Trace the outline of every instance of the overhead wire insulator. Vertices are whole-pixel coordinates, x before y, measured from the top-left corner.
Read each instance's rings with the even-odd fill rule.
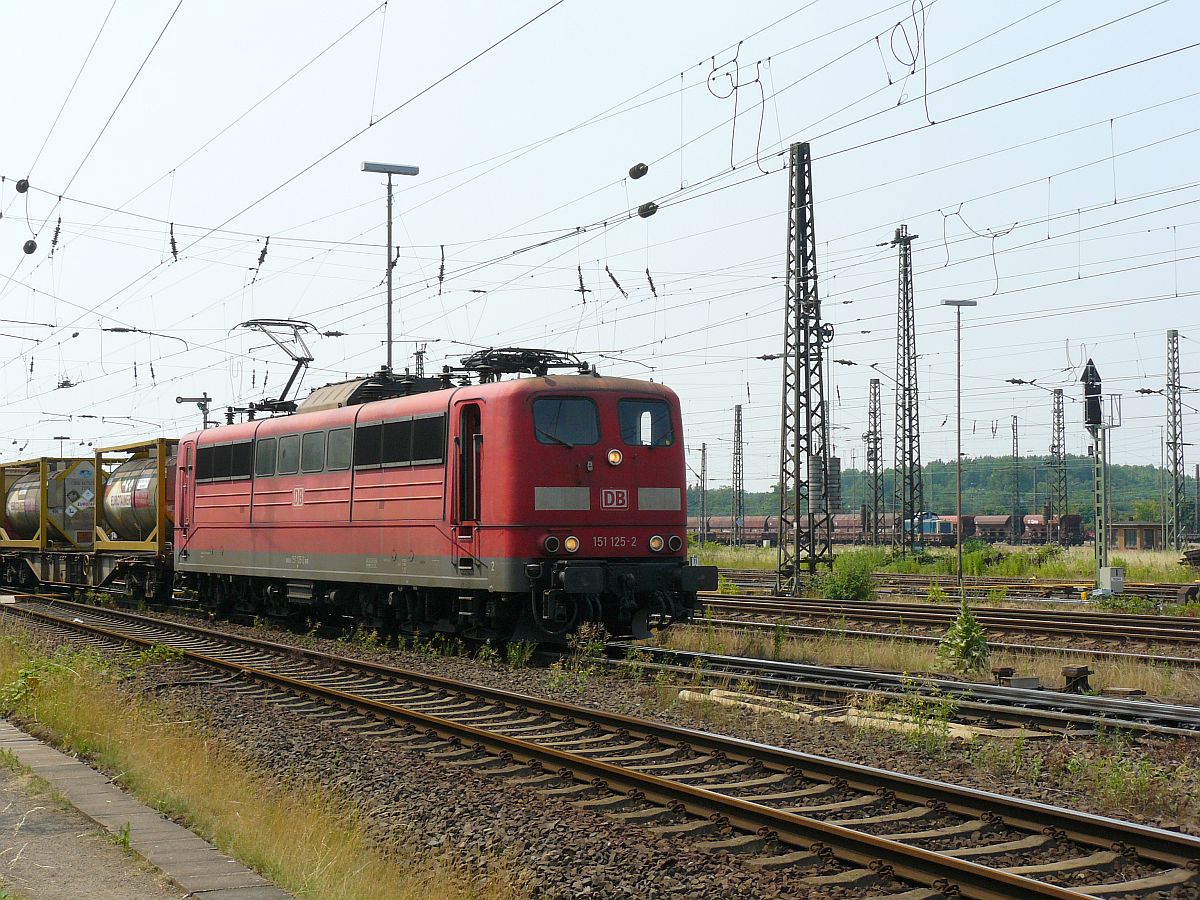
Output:
[[[445,250],[444,245],[440,245],[441,255],[441,259],[438,277],[438,283],[439,287],[438,294],[440,297],[442,294],[445,272]]]
[[[648,266],[645,271],[645,272],[649,285],[652,294],[656,299],[658,296],[655,284],[649,271]]]
[[[648,218],[654,215],[658,210],[658,205],[652,201],[649,201],[639,206],[638,211],[638,216],[642,218]]]
[[[629,169],[628,173],[630,178],[635,180],[639,179],[648,173],[649,167],[646,163],[638,163]]]
[[[583,303],[586,304],[586,293],[592,292],[585,287],[583,279],[581,265],[577,265],[577,268],[579,287],[575,290],[580,293]]]
[[[621,285],[606,263],[605,271],[612,282],[626,300],[629,296],[627,292]]]
[[[170,248],[174,263],[179,261],[176,239],[173,230],[173,221],[169,226]]]
[[[251,282],[252,285],[257,281],[258,275],[264,262],[268,252],[270,237],[267,236],[264,242],[258,258],[256,266],[253,269],[254,275]]]
[[[15,185],[17,192],[22,194],[27,192],[29,188],[29,182],[27,178],[22,178],[17,181]]]
[[[27,239],[23,245],[24,254],[31,255],[37,251],[37,242],[33,239]]]

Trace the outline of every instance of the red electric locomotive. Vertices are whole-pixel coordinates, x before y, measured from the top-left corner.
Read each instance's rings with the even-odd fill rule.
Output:
[[[502,381],[489,369],[477,384],[379,375],[315,390],[294,414],[191,433],[180,440],[176,483],[175,566],[181,580],[214,610],[299,618],[348,617],[380,630],[449,632],[476,639],[560,639],[584,621],[601,621],[610,634],[644,636],[650,627],[692,617],[698,590],[716,588],[716,569],[687,564],[685,467],[678,397],[662,384],[588,374],[548,375],[543,365],[535,376]]]

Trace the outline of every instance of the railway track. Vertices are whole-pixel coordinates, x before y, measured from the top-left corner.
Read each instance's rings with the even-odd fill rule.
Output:
[[[953,704],[955,721],[986,727],[1002,725],[1030,727],[1053,732],[1076,732],[1107,728],[1163,735],[1200,737],[1200,708],[1196,707],[975,683],[937,677],[902,675],[844,667],[832,667],[655,647],[615,642],[609,645],[610,657],[623,661],[633,649],[638,652],[637,665],[664,670],[711,683],[748,682],[757,692],[782,697],[806,697],[843,708],[867,694],[895,698],[915,693],[946,699]]]
[[[971,593],[981,597],[992,591],[1004,591],[1010,599],[1077,600],[1083,591],[1091,591],[1095,586],[1089,581],[1065,579],[1037,579],[997,576],[964,576],[964,585]],[[1200,582],[1163,583],[1125,581],[1125,593],[1164,604],[1200,601]],[[956,576],[916,573],[874,573],[872,577],[881,588],[907,594],[924,593],[934,584],[948,591],[957,590]],[[725,580],[741,589],[769,593],[775,589],[775,574],[773,570],[721,568],[719,573]]]
[[[914,643],[936,647],[942,640],[941,635],[924,634],[896,631],[876,631],[848,628],[843,625],[831,626],[798,625],[752,618],[728,618],[705,617],[704,625],[735,630],[755,630],[771,634],[781,629],[787,637],[824,637],[835,636],[842,639],[849,638],[867,641],[892,641]],[[1042,644],[1005,642],[989,639],[988,644],[990,650],[1023,654],[1055,652],[1069,654],[1082,660],[1124,661],[1175,669],[1200,668],[1200,656],[1183,656],[1152,653],[1099,649],[1076,646],[1058,646]]]
[[[791,869],[801,881],[834,896],[927,899],[943,896],[986,898],[1043,897],[1200,897],[1200,838],[934,781],[558,702],[131,614],[78,605],[32,601],[3,605],[5,613],[98,641],[144,647],[163,644],[179,648],[188,662],[215,672],[223,685],[330,719],[369,738],[427,750],[447,763],[474,766],[532,789],[709,850],[740,854],[750,866]]]
[[[1180,616],[1163,616],[1097,612],[1088,610],[1059,610],[977,606],[972,611],[981,625],[993,632],[1013,632],[1064,636],[1076,641],[1082,639],[1125,644],[1136,643],[1148,646],[1167,644],[1200,647],[1200,618]],[[799,618],[878,622],[909,627],[945,628],[958,614],[958,605],[885,601],[846,601],[768,596],[704,593],[702,597],[705,610],[717,614],[785,620]]]

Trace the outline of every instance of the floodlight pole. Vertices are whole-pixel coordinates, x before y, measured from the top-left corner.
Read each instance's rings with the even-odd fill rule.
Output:
[[[962,508],[962,428],[961,405],[961,315],[963,307],[973,307],[979,305],[974,300],[943,300],[941,305],[954,307],[956,312],[956,534],[957,578],[960,600],[964,597],[963,570],[963,531]]]
[[[393,365],[393,264],[392,252],[393,238],[393,189],[392,178],[394,174],[414,176],[420,172],[417,166],[369,162],[363,161],[361,171],[387,174],[387,234],[385,251],[386,277],[387,326],[386,349],[386,371],[391,372]]]

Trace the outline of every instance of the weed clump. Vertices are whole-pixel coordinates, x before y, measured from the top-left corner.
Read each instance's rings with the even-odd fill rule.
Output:
[[[938,658],[962,672],[980,672],[987,668],[990,656],[986,633],[975,618],[964,596],[961,602],[959,612],[955,620],[949,627],[938,648]]]
[[[833,571],[817,581],[815,585],[819,593],[828,598],[838,601],[863,601],[875,598],[875,587],[872,577],[875,566],[874,554],[865,553],[847,553],[839,556],[835,561]]]
[[[584,622],[568,640],[570,655],[551,664],[549,672],[548,685],[553,690],[572,689],[584,689],[589,678],[601,670],[605,663],[605,651],[607,634],[602,624],[592,622]]]
[[[517,641],[508,643],[505,649],[505,657],[507,664],[510,668],[523,668],[528,666],[536,649],[536,643],[529,641]]]

